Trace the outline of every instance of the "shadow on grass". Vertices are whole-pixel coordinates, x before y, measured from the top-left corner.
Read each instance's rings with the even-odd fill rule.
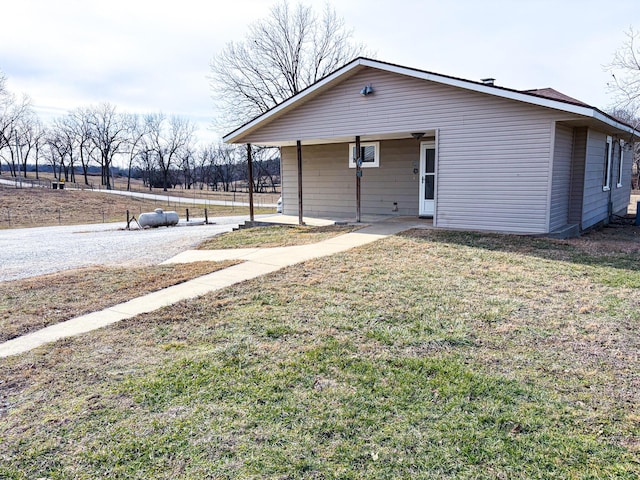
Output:
[[[473,248],[531,256],[547,260],[569,262],[594,267],[602,267],[636,273],[640,273],[640,227],[629,225],[623,225],[592,232],[576,239],[566,240],[558,240],[539,237],[490,233],[415,229],[404,232],[398,236],[418,239],[429,242],[458,245]]]

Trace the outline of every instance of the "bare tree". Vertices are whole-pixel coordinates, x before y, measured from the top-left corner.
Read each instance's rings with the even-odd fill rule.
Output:
[[[239,165],[241,165],[240,149],[236,145],[220,144],[211,144],[204,147],[199,150],[198,159],[199,170],[201,178],[201,183],[209,185],[213,190],[217,191],[221,189],[226,192],[230,191],[232,185],[239,177]]]
[[[32,115],[31,103],[29,97],[25,95],[18,99],[7,91],[4,85],[4,77],[0,75],[0,159],[4,159],[9,167],[12,177],[17,175],[19,159],[18,144],[19,142],[17,138],[19,134],[20,125],[26,117]]]
[[[232,183],[237,179],[241,154],[238,146],[234,145],[220,144],[216,150],[214,158],[217,181],[222,184],[224,192],[227,192],[231,190]]]
[[[215,154],[215,145],[214,144],[203,146],[198,149],[195,159],[195,162],[197,174],[197,182],[199,182],[199,187],[201,191],[205,185],[210,186],[214,186],[215,180],[213,159]],[[217,184],[215,189],[217,190]]]
[[[64,172],[65,179],[68,179],[69,167],[69,159],[73,159],[74,140],[64,123],[64,118],[60,118],[55,120],[47,135],[46,140],[47,151],[46,156],[52,168],[54,174],[54,178],[61,179]]]
[[[254,147],[252,146],[253,150],[252,155],[254,172],[253,177],[254,191],[259,192],[266,192],[269,187],[272,192],[276,193],[276,185],[279,181],[280,171],[280,166],[279,149]]]
[[[626,38],[622,45],[615,53],[612,61],[607,67],[613,79],[608,85],[610,92],[614,94],[614,108],[609,112],[615,117],[637,130],[640,126],[640,32],[630,27],[628,32],[625,32]],[[640,189],[640,147],[637,143],[633,153],[633,169],[635,176],[635,187]]]
[[[626,38],[622,45],[616,52],[611,63],[607,66],[607,70],[611,73],[613,81],[609,83],[609,89],[615,96],[615,104],[618,109],[622,109],[636,113],[640,107],[640,32],[636,31],[631,27],[628,32],[625,32]]]
[[[88,176],[89,169],[92,163],[96,160],[95,153],[98,148],[94,137],[96,133],[92,118],[94,111],[90,108],[85,108],[81,107],[71,111],[63,121],[69,136],[73,138],[74,152],[74,158],[79,159],[81,166],[85,185],[89,185]]]
[[[32,112],[26,115],[18,122],[18,126],[16,140],[16,147],[21,165],[23,177],[27,178],[27,165],[30,159],[35,159],[36,169],[36,178],[37,176],[37,166],[39,150],[42,143],[45,132],[39,118]]]
[[[137,156],[137,162],[140,167],[142,175],[143,182],[149,189],[149,191],[152,191],[154,184],[154,177],[156,170],[156,164],[155,157],[152,151],[145,148],[142,148]]]
[[[211,76],[211,87],[223,116],[220,120],[225,127],[242,123],[264,112],[310,85],[364,52],[364,46],[351,42],[352,32],[345,27],[344,19],[338,17],[334,9],[327,4],[320,16],[310,7],[299,3],[292,8],[286,0],[272,7],[269,16],[252,25],[244,41],[228,43],[223,50],[210,62]]]
[[[89,163],[90,155],[86,150],[95,148],[90,144],[93,140],[92,133],[87,122],[88,110],[79,109],[68,114],[64,117],[55,120],[52,127],[55,132],[54,138],[50,140],[55,144],[59,144],[56,148],[58,152],[62,152],[61,144],[64,144],[64,150],[65,154],[62,158],[63,170],[65,174],[65,180],[76,181],[76,165],[79,160],[81,163],[85,180],[85,184],[88,184],[87,177],[87,171]]]
[[[0,70],[0,154],[4,148],[8,146],[8,140],[11,136],[8,131],[12,123],[7,118],[11,106],[13,102],[13,98],[9,93],[6,87],[6,75]],[[1,174],[1,167],[0,172]]]
[[[41,159],[43,150],[46,143],[46,139],[48,131],[38,117],[33,127],[33,135],[31,139],[33,146],[32,146],[34,153],[33,157],[35,169],[35,178],[39,180],[39,160]]]
[[[138,114],[130,114],[125,116],[124,120],[127,126],[128,135],[128,139],[124,147],[127,158],[128,165],[127,190],[131,191],[131,181],[132,171],[136,158],[141,160],[141,155],[144,150],[144,138],[147,133],[146,124]]]
[[[191,145],[182,149],[179,155],[180,167],[181,167],[183,184],[185,189],[191,189],[197,180],[196,171],[196,156],[195,149]]]
[[[633,111],[628,108],[622,108],[618,107],[612,109],[608,112],[610,115],[637,130],[640,129],[640,119]],[[640,143],[637,142],[633,144],[633,148],[631,152],[632,158],[632,186],[637,189],[640,189]]]
[[[145,139],[145,150],[152,155],[161,171],[163,180],[163,190],[167,192],[169,184],[169,174],[171,169],[175,167],[180,158],[181,153],[185,150],[191,148],[194,138],[195,126],[188,120],[184,118],[175,116],[167,120],[163,114],[159,113],[157,114],[150,114],[146,116],[145,121],[147,132]]]
[[[116,112],[116,107],[108,103],[103,103],[95,107],[90,108],[89,122],[91,126],[92,140],[97,150],[97,154],[98,161],[101,167],[102,177],[102,183],[108,189],[112,189],[111,180],[111,168],[114,157],[121,152],[128,138],[128,132],[127,125],[122,116]]]
[[[1,99],[7,94],[6,83],[6,76],[1,70],[0,73],[0,99]]]

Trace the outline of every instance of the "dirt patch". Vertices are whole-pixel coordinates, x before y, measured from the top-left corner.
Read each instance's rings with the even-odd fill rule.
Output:
[[[633,225],[631,219],[623,222],[621,221],[588,233],[579,238],[567,240],[567,243],[583,251],[592,255],[609,255],[617,253],[622,253],[631,254],[635,253],[640,255],[640,226]]]

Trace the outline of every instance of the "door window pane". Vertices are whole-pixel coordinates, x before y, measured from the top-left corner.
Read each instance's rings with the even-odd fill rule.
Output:
[[[435,173],[435,149],[427,149],[425,153],[426,155],[426,173]]]
[[[427,174],[426,176],[425,174],[425,190],[424,188],[425,196],[425,200],[433,200],[434,198],[435,186],[435,177],[436,176]]]

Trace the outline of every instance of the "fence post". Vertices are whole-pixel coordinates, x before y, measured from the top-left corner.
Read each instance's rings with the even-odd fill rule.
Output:
[[[208,221],[208,212],[206,208],[204,210],[205,220],[205,224],[206,224],[210,223]]]
[[[189,222],[189,210],[187,207],[186,212],[186,221]]]

